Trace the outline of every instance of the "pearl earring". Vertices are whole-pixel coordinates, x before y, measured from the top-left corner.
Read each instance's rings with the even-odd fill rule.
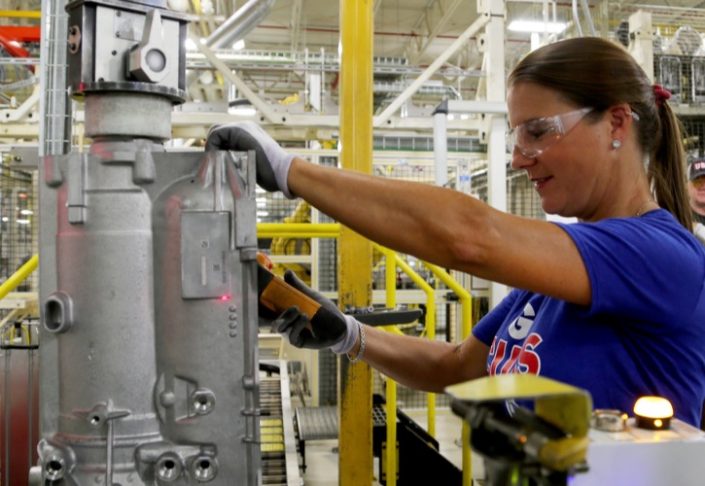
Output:
[[[622,146],[622,142],[620,140],[616,139],[613,139],[611,143],[612,148],[616,150],[620,148]]]

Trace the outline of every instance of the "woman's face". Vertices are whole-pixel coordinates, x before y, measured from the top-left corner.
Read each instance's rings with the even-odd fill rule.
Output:
[[[536,84],[523,82],[514,84],[508,91],[509,126],[516,132],[517,143],[512,152],[512,168],[524,169],[541,198],[543,210],[547,213],[590,220],[599,213],[602,205],[608,203],[609,172],[604,166],[609,162],[610,124],[604,118],[596,122],[587,120],[586,116],[589,112],[565,101],[554,91]]]

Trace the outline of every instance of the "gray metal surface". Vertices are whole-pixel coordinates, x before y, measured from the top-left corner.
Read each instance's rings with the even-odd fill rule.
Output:
[[[154,203],[154,252],[155,258],[157,335],[165,337],[157,342],[158,381],[155,396],[165,438],[176,443],[203,444],[201,451],[216,450],[219,472],[215,484],[257,484],[259,460],[257,332],[255,265],[255,224],[254,171],[244,155],[233,159],[225,152],[201,156],[200,164],[184,177],[176,178],[173,183],[161,190]],[[170,167],[174,153],[155,159],[160,169]],[[237,235],[250,235],[240,245]],[[246,216],[237,217],[239,207]]]
[[[85,131],[87,137],[106,136],[143,138],[151,138],[165,140],[171,138],[171,119],[172,103],[169,99],[157,94],[118,92],[87,94],[85,98]],[[125,116],[126,112],[132,116]]]
[[[125,481],[134,474],[134,451],[138,444],[160,440],[159,425],[153,405],[152,393],[156,377],[155,337],[152,265],[151,202],[145,191],[133,182],[133,169],[127,151],[114,152],[104,144],[94,144],[88,155],[76,154],[54,159],[59,172],[48,178],[42,199],[54,199],[56,207],[55,234],[43,232],[42,236],[55,241],[55,251],[41,253],[42,265],[41,282],[54,281],[56,286],[41,285],[40,294],[46,340],[41,349],[43,360],[43,382],[57,380],[42,389],[52,407],[43,407],[43,438],[39,451],[45,477],[70,478],[78,484],[92,482],[109,484]],[[85,206],[80,217],[70,219],[72,198],[82,196]],[[56,268],[50,267],[51,259],[43,259],[47,253],[55,253]],[[71,176],[77,170],[82,177]]]

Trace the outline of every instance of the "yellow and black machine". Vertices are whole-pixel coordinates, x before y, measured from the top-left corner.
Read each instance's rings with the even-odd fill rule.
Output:
[[[483,459],[484,473],[473,474],[480,484],[495,486],[596,486],[662,486],[666,484],[700,485],[705,474],[705,433],[673,416],[673,408],[662,397],[642,397],[636,400],[632,418],[625,411],[592,409],[592,399],[587,391],[539,376],[526,374],[508,374],[481,378],[446,388],[453,412],[469,424],[471,434],[470,445]]]

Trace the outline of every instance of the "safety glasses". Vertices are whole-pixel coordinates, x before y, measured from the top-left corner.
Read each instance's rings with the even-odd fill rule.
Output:
[[[701,176],[691,180],[691,184],[698,190],[700,190],[705,189],[705,176]]]
[[[572,130],[593,108],[586,107],[554,116],[544,117],[532,119],[507,131],[507,150],[512,154],[515,146],[525,158],[533,158],[538,157]]]

